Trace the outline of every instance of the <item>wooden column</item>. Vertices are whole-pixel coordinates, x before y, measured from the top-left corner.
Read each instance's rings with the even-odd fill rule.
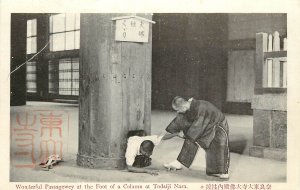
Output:
[[[43,51],[38,58],[37,65],[37,93],[38,99],[42,100],[49,95],[48,94],[49,82],[49,78],[48,74],[49,72],[48,65],[48,60],[43,56],[45,52],[49,52],[50,47],[50,43]],[[45,14],[42,14],[37,16],[37,37],[38,35],[37,42],[37,51],[38,51],[44,48],[44,46],[48,43],[49,37],[49,16]]]
[[[11,14],[11,71],[15,70],[16,68],[26,61],[26,40],[27,26],[26,17],[22,14]],[[10,103],[12,106],[23,105],[27,104],[26,103],[26,65],[24,65],[17,70],[13,73],[12,73],[10,77],[11,91],[10,98],[11,96]]]
[[[79,119],[79,150],[77,158],[77,164],[81,166],[93,168],[121,169],[125,167],[126,134],[129,130],[144,129],[150,135],[151,93],[151,75],[152,27],[150,27],[149,43],[119,42],[115,41],[115,22],[110,19],[122,15],[118,14],[81,14],[80,69]],[[152,15],[140,15],[151,20]]]

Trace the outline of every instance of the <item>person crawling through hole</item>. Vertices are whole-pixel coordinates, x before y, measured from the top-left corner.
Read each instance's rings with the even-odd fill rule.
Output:
[[[155,170],[148,167],[151,165],[152,160],[150,156],[152,155],[154,147],[159,144],[164,134],[160,135],[156,135],[146,136],[146,134],[144,130],[137,130],[133,131],[130,131],[127,136],[127,146],[125,155],[127,167],[128,172],[141,173],[145,173],[153,175],[158,175],[158,170]]]

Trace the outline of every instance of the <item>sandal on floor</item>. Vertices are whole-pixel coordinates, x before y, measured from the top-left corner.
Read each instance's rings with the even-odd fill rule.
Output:
[[[59,157],[61,156],[57,155],[53,154],[55,155],[50,155],[47,159],[47,160],[39,164],[40,167],[44,169],[46,169],[46,171],[50,171],[48,170],[53,168],[53,166],[54,166],[58,164],[58,163],[64,161]]]

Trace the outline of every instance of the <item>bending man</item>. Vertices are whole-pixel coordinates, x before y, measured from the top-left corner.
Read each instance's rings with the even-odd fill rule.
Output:
[[[182,165],[189,168],[195,157],[199,146],[205,150],[206,154],[206,174],[209,175],[219,177],[222,179],[228,179],[229,177],[228,171],[230,158],[229,155],[228,137],[229,129],[226,119],[223,113],[212,104],[206,101],[202,100],[189,99],[188,101],[181,97],[176,96],[173,100],[172,107],[179,113],[167,127],[165,131],[169,132],[164,136],[163,140],[178,136],[184,137],[185,139],[182,149],[176,160],[168,164],[164,164],[165,167],[169,169],[182,169]],[[180,135],[182,131],[184,133]]]

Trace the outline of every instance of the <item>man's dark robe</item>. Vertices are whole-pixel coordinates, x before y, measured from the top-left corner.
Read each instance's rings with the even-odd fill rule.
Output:
[[[182,130],[186,138],[184,144],[180,153],[177,160],[187,167],[190,167],[193,161],[198,149],[199,144],[206,152],[207,174],[222,173],[227,173],[229,165],[228,135],[229,130],[224,114],[212,104],[206,101],[202,100],[195,100],[193,99],[191,103],[189,111],[183,113],[179,113],[168,126],[166,129],[167,132],[172,133],[177,133]]]

